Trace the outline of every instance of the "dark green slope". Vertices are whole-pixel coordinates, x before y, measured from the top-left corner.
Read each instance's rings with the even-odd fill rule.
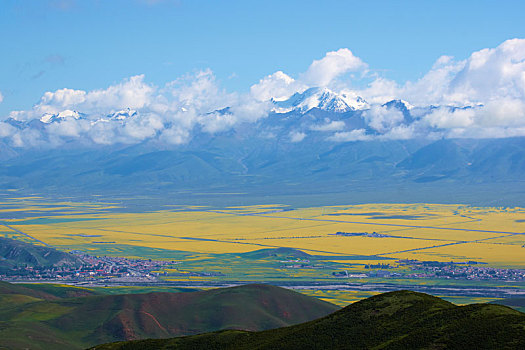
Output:
[[[515,309],[522,312],[525,312],[525,297],[515,297],[513,298],[508,298],[491,302],[494,304],[504,305]]]
[[[0,281],[0,297],[4,297],[8,295],[19,295],[37,298],[48,300],[54,300],[59,298],[54,295],[45,291],[39,290],[35,290],[31,288],[28,288],[24,286]]]
[[[439,298],[420,293],[404,291],[383,294],[360,301],[321,319],[294,326],[255,333],[235,331],[227,331],[163,340],[151,340],[101,345],[93,348],[97,350],[175,349],[346,349],[525,349],[525,314],[500,305],[476,304],[465,306],[456,306]]]
[[[20,286],[38,293],[44,293],[54,296],[50,299],[76,298],[81,297],[92,296],[101,294],[105,293],[100,292],[95,289],[80,287],[64,285],[43,283],[37,283],[33,284],[26,283],[18,285]],[[43,298],[48,300],[51,298]]]
[[[284,247],[279,248],[262,249],[258,250],[244,253],[240,254],[244,257],[254,259],[261,259],[269,257],[279,257],[285,259],[289,258],[292,259],[303,258],[301,259],[313,257],[309,254],[297,249]]]
[[[322,317],[338,309],[335,305],[285,289],[268,285],[248,285],[239,287],[216,289],[206,291],[179,293],[161,293],[110,295],[102,295],[49,301],[27,296],[10,294],[9,298],[20,297],[19,302],[0,305],[0,345],[12,349],[75,349],[88,347],[99,343],[123,340],[151,338],[162,338],[202,333],[226,329],[239,329],[256,331],[292,325]]]
[[[13,268],[18,267],[33,266],[46,267],[67,265],[72,266],[81,264],[79,258],[71,254],[60,251],[53,248],[31,244],[16,240],[0,237],[0,272],[7,273]]]

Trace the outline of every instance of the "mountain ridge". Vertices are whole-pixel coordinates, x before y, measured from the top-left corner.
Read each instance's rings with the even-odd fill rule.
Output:
[[[42,349],[80,349],[100,343],[120,340],[141,339],[152,337],[171,337],[227,329],[264,330],[308,321],[329,314],[340,307],[293,291],[269,285],[249,285],[192,292],[160,292],[129,294],[101,295],[78,288],[78,297],[72,297],[75,291],[68,288],[63,292],[58,288],[34,289],[0,282],[0,347]]]
[[[76,149],[45,150],[22,153],[0,164],[0,189],[24,188],[33,193],[77,193],[81,188],[84,193],[132,192],[142,188],[151,196],[172,191],[198,189],[206,191],[244,192],[253,196],[259,191],[297,195],[309,188],[315,189],[318,194],[338,192],[365,193],[381,187],[383,191],[403,187],[417,189],[397,199],[393,192],[393,200],[422,201],[415,195],[427,188],[427,201],[440,201],[439,193],[443,191],[458,192],[470,185],[474,189],[484,185],[483,191],[470,191],[467,195],[473,198],[471,204],[491,200],[485,190],[491,188],[508,188],[508,193],[524,190],[522,175],[525,171],[525,138],[478,140],[454,140],[446,139],[430,142],[425,140],[353,142],[333,144],[310,142],[299,145],[253,139],[243,143],[225,134],[204,142],[197,140],[183,147],[159,149],[153,145],[144,144],[122,147],[100,147],[92,150]],[[498,190],[502,194],[503,202],[512,202],[504,199],[505,191]],[[519,201],[504,205],[521,205]]]
[[[0,237],[0,272],[9,274],[9,271],[16,267],[24,267],[28,266],[35,267],[47,267],[68,265],[72,266],[76,265],[80,266],[81,262],[79,258],[73,255],[55,249],[50,247],[36,245],[12,239]]]
[[[430,125],[429,134],[421,133],[421,118],[436,111],[470,110],[477,107],[415,106],[404,100],[392,100],[383,104],[368,105],[360,98],[322,88],[311,88],[282,101],[273,101],[270,105],[291,109],[282,113],[266,111],[266,115],[255,120],[237,122],[235,111],[227,107],[202,115],[183,132],[185,136],[173,144],[163,139],[161,129],[154,129],[146,138],[128,140],[122,132],[135,131],[150,122],[139,110],[124,109],[101,116],[89,116],[70,110],[59,118],[60,112],[45,124],[37,119],[29,121],[10,120],[2,122],[22,134],[29,130],[40,130],[42,138],[32,146],[17,145],[0,138],[0,190],[23,189],[31,193],[107,193],[113,189],[116,193],[134,193],[138,188],[161,196],[169,191],[194,190],[201,192],[242,192],[254,197],[256,193],[280,193],[296,196],[314,188],[318,195],[340,193],[361,193],[358,198],[368,198],[380,188],[382,193],[391,192],[379,201],[441,201],[451,196],[441,196],[441,192],[457,193],[464,192],[461,202],[480,204],[492,201],[489,192],[504,192],[500,205],[525,205],[523,198],[515,202],[513,191],[523,192],[523,174],[525,170],[525,137],[480,138],[444,137],[438,127]],[[114,126],[106,143],[97,143],[85,132],[94,124]],[[42,135],[59,130],[61,135],[48,140]],[[204,123],[219,123],[212,133]],[[399,137],[390,135],[392,129],[400,132]],[[399,188],[405,189],[403,195],[395,195]],[[465,186],[471,186],[472,191],[464,191]],[[165,127],[174,128],[170,121]],[[353,105],[357,100],[362,106]]]
[[[457,306],[433,296],[409,291],[398,291],[381,294],[359,301],[320,319],[293,326],[260,332],[225,331],[194,336],[159,340],[148,340],[100,345],[91,349],[95,350],[172,349],[307,349],[436,349],[515,349],[525,346],[525,314],[500,305],[482,304],[473,304],[465,306]]]

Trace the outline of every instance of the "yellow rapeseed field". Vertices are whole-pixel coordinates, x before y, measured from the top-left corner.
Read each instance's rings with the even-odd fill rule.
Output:
[[[81,245],[87,247],[116,244],[201,253],[239,253],[274,247],[289,247],[299,249],[311,254],[333,256],[335,262],[342,257],[366,255],[405,259],[448,261],[476,260],[498,266],[525,267],[525,208],[490,208],[422,203],[414,204],[372,204],[302,208],[293,208],[279,204],[273,205],[241,206],[218,209],[196,206],[173,206],[161,211],[137,213],[115,212],[116,205],[85,203],[47,203],[38,198],[22,198],[13,206],[11,201],[6,201],[1,205],[0,217],[7,218],[11,212],[29,212],[38,213],[26,218],[3,219],[5,223],[44,242],[65,249]],[[0,231],[6,235],[20,235],[4,226]]]

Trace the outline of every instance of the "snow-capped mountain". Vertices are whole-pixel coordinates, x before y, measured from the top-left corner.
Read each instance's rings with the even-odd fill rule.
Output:
[[[395,99],[383,104],[384,107],[391,108],[396,108],[402,111],[409,111],[415,107],[408,102],[404,100],[396,99]]]
[[[287,113],[293,111],[304,113],[314,108],[317,108],[326,111],[340,113],[367,108],[368,104],[365,100],[358,96],[349,92],[336,93],[326,88],[315,87],[306,90],[300,93],[296,93],[286,100],[272,100],[274,106],[273,111],[277,113]]]
[[[112,113],[107,116],[107,119],[112,120],[119,120],[121,121],[137,116],[137,111],[129,108],[122,110]]]
[[[151,119],[149,109],[136,110],[129,108],[100,112],[96,110],[85,114],[70,108],[54,114],[47,113],[42,115],[35,113],[30,114],[33,119],[16,119],[17,115],[0,122],[0,142],[4,139],[10,144],[26,146],[32,143],[19,140],[34,138],[56,145],[63,141],[73,146],[78,139],[78,145],[105,143],[120,143],[157,142],[169,144],[186,144],[195,138],[200,142],[208,142],[219,134],[233,134],[241,128],[244,132],[238,137],[245,139],[264,137],[278,140],[284,144],[299,143],[338,143],[359,140],[420,138],[426,135],[446,135],[446,131],[428,122],[425,118],[436,110],[451,114],[458,109],[476,108],[480,107],[430,106],[413,106],[407,101],[396,99],[383,104],[369,103],[352,91],[341,91],[335,92],[327,88],[315,87],[296,93],[284,100],[270,100],[274,107],[267,110],[268,104],[264,104],[253,119],[253,111],[228,106],[198,115],[191,113],[176,116],[166,115]],[[116,136],[100,140],[96,138],[99,134]],[[256,109],[260,106],[255,104],[252,108]]]
[[[39,120],[40,122],[45,124],[49,124],[62,121],[68,119],[73,119],[77,120],[82,119],[86,119],[86,115],[82,113],[75,111],[66,109],[66,110],[60,112],[55,114],[47,113],[41,116]],[[112,113],[111,113],[104,117],[98,118],[91,120],[92,123],[95,123],[99,121],[123,121],[133,117],[137,116],[137,111],[128,108]]]
[[[70,118],[78,120],[78,119],[82,119],[84,116],[83,114],[76,111],[70,110],[65,110],[55,114],[47,113],[43,115],[40,119],[41,122],[47,124],[58,121],[63,120]]]

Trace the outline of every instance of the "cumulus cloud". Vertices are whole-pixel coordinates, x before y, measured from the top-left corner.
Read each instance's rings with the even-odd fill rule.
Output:
[[[160,92],[159,100],[160,108],[167,108],[174,111],[182,110],[185,111],[191,110],[199,114],[206,113],[231,106],[236,96],[235,94],[228,94],[225,90],[220,88],[212,71],[208,70],[200,71],[194,74],[188,74],[169,83]]]
[[[513,39],[506,41],[494,49],[484,49],[473,53],[465,63],[463,67],[450,82],[450,96],[446,96],[453,100],[478,102],[485,102],[492,99],[504,97],[523,100],[525,97],[525,39]]]
[[[365,111],[363,114],[363,116],[369,126],[373,129],[381,133],[384,133],[390,130],[394,127],[404,122],[404,117],[403,113],[399,110],[380,105],[373,105],[370,109]]]
[[[293,143],[297,143],[303,141],[307,135],[306,133],[297,131],[293,131],[289,133],[290,141]]]
[[[356,56],[348,49],[343,48],[336,51],[330,51],[321,59],[313,61],[306,71],[300,75],[298,79],[293,78],[281,71],[276,72],[263,78],[250,89],[252,96],[262,101],[271,99],[280,100],[287,98],[297,92],[302,92],[310,87],[327,87],[339,77],[350,72],[364,72],[367,68],[367,64],[363,62],[360,58]]]
[[[29,110],[9,112],[8,118],[17,122],[9,124],[5,122],[0,125],[0,138],[10,138],[13,145],[20,147],[30,145],[25,138],[34,136],[24,133],[15,126],[23,122],[27,126],[34,120],[40,120],[43,124],[39,129],[37,139],[56,146],[66,139],[76,138],[82,141],[105,145],[117,143],[131,144],[149,139],[156,139],[164,143],[177,145],[190,141],[194,127],[199,126],[202,131],[211,134],[227,130],[243,123],[252,123],[268,115],[271,104],[267,101],[261,101],[248,94],[229,93],[220,87],[210,69],[185,75],[160,87],[146,82],[143,75],[133,76],[106,88],[88,91],[65,88],[44,93],[40,101]]]
[[[258,100],[265,101],[272,99],[281,100],[290,96],[297,91],[301,91],[306,89],[306,85],[302,84],[281,71],[278,71],[263,78],[255,85],[251,86],[250,91],[252,95]]]
[[[172,126],[162,131],[160,141],[168,143],[168,144],[177,145],[183,144],[188,142],[190,138],[190,132],[186,129],[182,127],[178,126]]]
[[[345,124],[344,121],[335,121],[325,120],[325,124],[313,125],[309,129],[315,131],[320,131],[324,132],[329,131],[337,131],[341,130],[345,128]]]
[[[82,90],[77,90],[66,88],[57,90],[53,92],[45,92],[40,101],[29,111],[12,111],[9,116],[14,119],[23,120],[39,119],[43,114],[56,114],[66,110],[75,110],[90,114],[110,113],[120,109],[129,108],[136,109],[145,107],[151,101],[152,95],[156,88],[152,85],[148,84],[144,82],[144,75],[137,75],[124,80],[117,84],[104,89],[95,90],[87,92]]]
[[[299,143],[307,137],[306,130],[330,133],[326,140],[334,142],[364,141],[374,139],[394,139],[456,137],[498,137],[525,136],[525,39],[511,39],[494,48],[482,49],[461,60],[448,56],[439,57],[429,71],[419,79],[401,84],[369,72],[367,64],[347,49],[328,52],[323,58],[313,61],[303,74],[292,77],[281,70],[266,76],[250,87],[249,93],[229,92],[222,88],[211,70],[204,70],[185,75],[160,87],[148,82],[144,75],[132,76],[105,88],[88,91],[66,88],[46,92],[31,109],[11,112],[0,125],[0,137],[16,147],[28,147],[45,145],[58,146],[75,138],[81,143],[110,144],[119,143],[130,144],[150,140],[175,145],[189,143],[196,132],[214,134],[233,129],[243,132],[252,128],[246,124],[267,125],[256,133],[260,137],[277,140],[278,135],[283,135],[286,142]],[[288,110],[302,104],[301,92],[327,91],[310,87],[328,87],[334,92],[326,95],[336,99],[324,102],[326,107],[341,105],[341,101],[358,111],[350,116],[332,118],[322,114],[323,120],[309,114],[293,123],[291,119],[281,125],[255,124],[277,110],[274,101],[282,101],[291,97]],[[352,77],[347,74],[365,75],[372,80],[364,89],[352,88]],[[272,123],[280,123],[278,119],[272,119]],[[290,128],[283,133],[281,127]],[[318,102],[318,95],[311,100]]]
[[[3,122],[0,122],[0,138],[10,137],[15,134],[16,130],[17,129],[7,123]]]
[[[365,89],[359,92],[370,102],[381,104],[393,99],[404,99],[418,106],[439,106],[428,112],[421,108],[411,113],[421,119],[411,128],[418,127],[420,136],[424,134],[423,128],[427,126],[427,136],[438,131],[442,137],[500,137],[524,135],[521,131],[525,126],[525,39],[510,39],[495,48],[482,49],[471,54],[466,60],[456,60],[450,56],[443,56],[437,59],[432,68],[418,80],[400,85],[393,81],[383,78],[377,78]],[[401,120],[398,110],[381,110],[376,107],[364,113],[371,127],[390,136]]]
[[[356,72],[365,70],[368,66],[361,59],[357,57],[348,49],[343,48],[336,51],[328,52],[325,57],[319,60],[314,60],[306,72],[302,75],[301,80],[307,84],[313,86],[327,86],[336,78],[348,72]]]
[[[337,132],[327,138],[328,141],[340,142],[359,141],[364,141],[372,139],[372,137],[371,136],[366,134],[366,130],[364,129],[356,129],[354,130],[342,132]]]

